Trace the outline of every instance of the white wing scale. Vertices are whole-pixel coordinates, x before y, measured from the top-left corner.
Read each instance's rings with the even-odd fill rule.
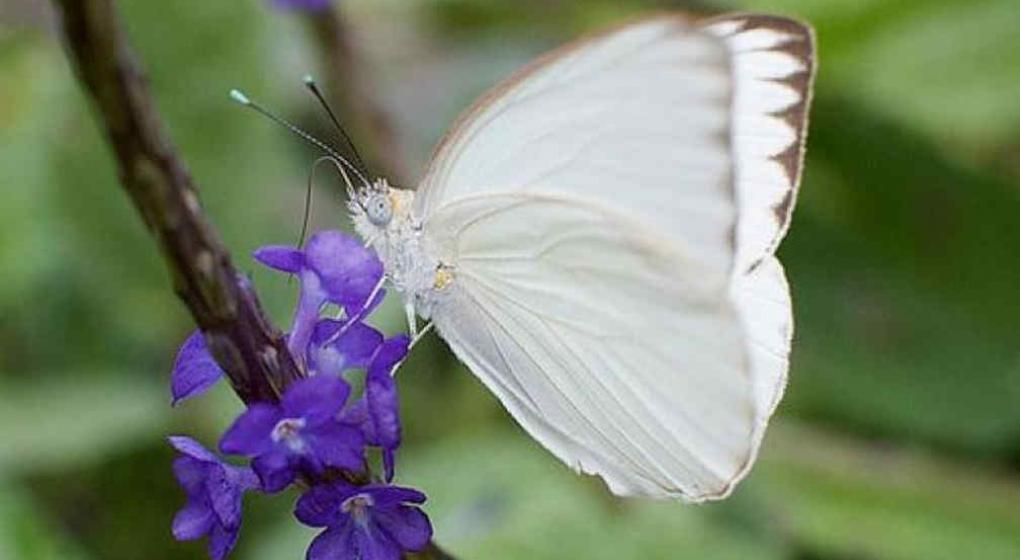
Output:
[[[748,273],[739,275],[734,279],[733,299],[743,322],[749,348],[749,355],[758,403],[759,421],[765,423],[777,406],[785,389],[793,331],[792,307],[789,290],[781,264],[774,256],[769,255],[761,259],[756,267]]]

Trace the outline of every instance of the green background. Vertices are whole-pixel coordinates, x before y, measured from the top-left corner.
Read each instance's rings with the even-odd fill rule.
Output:
[[[1020,559],[1020,183],[1020,4],[1015,0],[784,0],[701,3],[701,7],[759,10],[801,16],[818,30],[820,67],[801,199],[789,237],[779,252],[790,276],[798,324],[788,393],[765,440],[761,461],[729,501],[703,506],[615,499],[595,480],[575,476],[527,437],[437,338],[422,343],[400,375],[407,442],[400,458],[398,481],[425,489],[439,542],[465,559],[624,558],[903,560]],[[148,235],[118,186],[109,152],[54,36],[52,15],[39,0],[0,1],[0,560],[203,558],[203,544],[173,542],[168,525],[183,497],[172,480],[166,434],[187,432],[211,446],[240,406],[225,385],[176,409],[169,408],[168,374],[175,349],[192,327]],[[245,271],[251,272],[274,318],[286,325],[297,286],[254,266],[246,255],[258,245],[295,241],[311,152],[280,130],[229,103],[225,92],[235,86],[316,130],[328,130],[299,78],[316,67],[309,36],[296,15],[279,13],[258,2],[120,1],[131,38],[145,61],[160,108],[200,188],[204,204]],[[392,115],[405,163],[420,171],[433,144],[458,111],[489,85],[540,52],[593,28],[678,2],[526,0],[345,1],[372,94]],[[292,496],[249,499],[237,559],[300,559],[311,534],[290,518]],[[335,185],[324,182],[317,189],[313,228],[347,226]],[[376,323],[390,333],[403,327],[399,310],[391,301]]]

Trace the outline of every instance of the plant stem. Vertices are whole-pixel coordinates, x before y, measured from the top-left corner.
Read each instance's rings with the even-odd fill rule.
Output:
[[[57,0],[67,52],[76,72],[91,97],[117,162],[120,182],[158,242],[173,279],[174,288],[205,335],[209,347],[240,398],[247,403],[277,399],[283,387],[302,376],[288,352],[282,336],[265,317],[247,279],[238,273],[217,233],[204,215],[187,168],[166,136],[143,70],[127,40],[112,0]]]

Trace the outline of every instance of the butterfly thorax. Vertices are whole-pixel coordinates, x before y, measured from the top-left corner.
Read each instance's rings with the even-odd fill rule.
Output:
[[[378,179],[371,186],[360,189],[350,198],[349,207],[356,230],[369,246],[375,249],[384,265],[387,277],[393,287],[403,295],[406,301],[413,303],[419,315],[428,318],[441,290],[449,280],[449,275],[429,246],[423,233],[422,222],[413,214],[415,191],[388,186],[386,179]]]

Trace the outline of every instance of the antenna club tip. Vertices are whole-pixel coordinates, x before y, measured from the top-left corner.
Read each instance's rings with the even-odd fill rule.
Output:
[[[233,88],[229,93],[230,98],[236,102],[242,105],[250,105],[251,103],[250,99],[243,93],[239,90]]]
[[[305,74],[302,79],[303,83],[306,85],[310,86],[315,84],[316,82],[314,78],[311,74]]]

